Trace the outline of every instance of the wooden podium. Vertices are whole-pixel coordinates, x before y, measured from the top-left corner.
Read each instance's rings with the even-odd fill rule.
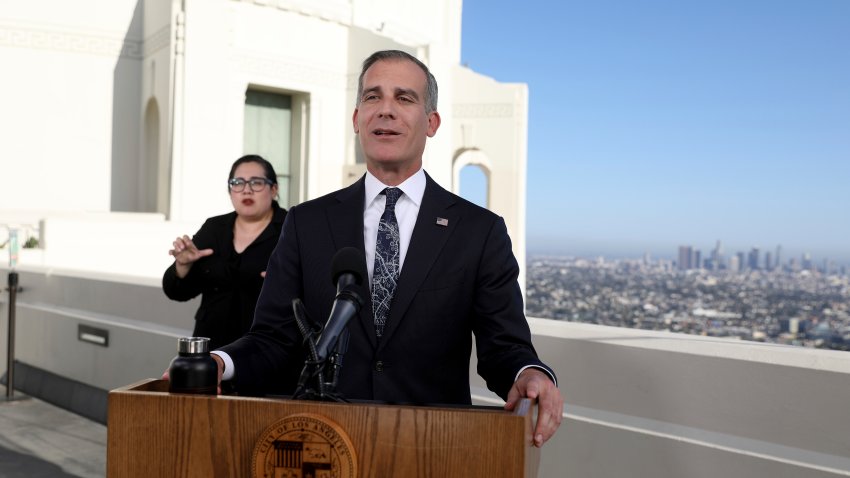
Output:
[[[430,407],[335,403],[263,398],[169,394],[166,381],[150,379],[111,391],[108,400],[107,476],[111,478],[150,477],[212,477],[317,478],[376,477],[429,478],[433,477],[494,478],[536,477],[540,451],[531,445],[532,403],[524,399],[514,414],[493,408],[469,407]]]

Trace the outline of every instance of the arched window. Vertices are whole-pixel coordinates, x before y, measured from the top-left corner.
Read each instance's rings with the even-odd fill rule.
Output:
[[[456,155],[453,166],[453,192],[470,201],[483,207],[488,208],[492,205],[490,199],[491,190],[490,161],[486,154],[476,148],[462,151]]]
[[[488,208],[488,192],[489,188],[487,175],[481,166],[470,164],[461,168],[459,179],[460,191],[460,196],[484,208]]]

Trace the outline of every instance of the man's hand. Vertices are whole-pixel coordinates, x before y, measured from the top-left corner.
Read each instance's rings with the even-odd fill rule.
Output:
[[[538,403],[538,415],[533,436],[533,444],[538,447],[542,446],[548,439],[552,437],[560,425],[563,412],[563,399],[559,390],[547,374],[537,368],[527,368],[520,375],[509,392],[507,401],[504,408],[509,411],[513,410],[518,402],[522,398],[536,399]]]

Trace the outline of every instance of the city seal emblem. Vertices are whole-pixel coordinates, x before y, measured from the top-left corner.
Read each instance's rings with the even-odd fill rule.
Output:
[[[357,478],[357,459],[353,445],[346,433],[339,425],[324,417],[315,414],[303,413],[288,416],[268,427],[255,444],[252,460],[252,478]]]

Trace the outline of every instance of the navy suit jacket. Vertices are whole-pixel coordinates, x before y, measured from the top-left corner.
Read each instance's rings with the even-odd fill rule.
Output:
[[[474,334],[478,358],[478,371],[490,389],[505,399],[518,371],[527,364],[549,369],[538,358],[533,348],[517,279],[519,270],[503,218],[447,191],[426,175],[426,188],[394,296],[383,338],[376,338],[368,283],[360,291],[365,303],[358,316],[349,322],[350,341],[336,390],[346,398],[420,404],[470,404],[469,363]],[[364,250],[363,225],[365,178],[348,187],[289,209],[280,240],[270,260],[251,330],[246,336],[222,349],[234,359],[236,388],[242,394],[290,393],[302,368],[305,354],[290,302],[301,297],[310,318],[323,324],[327,320],[337,291],[331,279],[331,257],[344,246]]]

